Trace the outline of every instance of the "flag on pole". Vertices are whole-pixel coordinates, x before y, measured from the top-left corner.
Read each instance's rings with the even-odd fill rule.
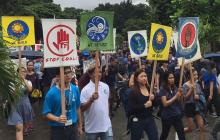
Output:
[[[80,46],[80,50],[84,50],[97,51],[97,50],[102,51],[110,51],[114,49],[113,46],[113,12],[96,11],[94,12],[85,12],[81,14],[80,23],[81,31]]]
[[[35,44],[35,38],[34,21],[34,17],[32,16],[2,16],[2,23],[3,39],[5,40],[6,46],[11,47],[26,46]]]
[[[129,31],[128,34],[128,42],[131,55],[132,58],[138,58],[143,56],[147,56],[147,31],[145,30],[140,30],[138,31]]]
[[[170,47],[170,43],[171,37],[172,29],[171,27],[158,24],[152,23],[151,26],[151,31],[150,40],[149,51],[147,57],[148,60],[168,60],[169,51]]]
[[[43,32],[44,40],[44,67],[56,67],[71,66],[78,65],[79,63],[77,54],[76,43],[76,20],[60,19],[42,19]]]
[[[185,62],[187,63],[195,61],[201,58],[201,55],[199,42],[198,38],[199,28],[199,18],[197,17],[188,17],[184,18],[179,18],[179,27],[177,45],[177,50],[176,57],[181,59],[181,57],[183,57],[185,58]]]

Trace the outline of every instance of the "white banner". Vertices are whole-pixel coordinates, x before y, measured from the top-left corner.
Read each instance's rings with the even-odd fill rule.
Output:
[[[44,40],[44,67],[53,67],[72,66],[79,65],[79,62],[77,54],[76,41],[76,20],[60,19],[42,19],[43,32]]]
[[[145,56],[147,56],[147,31],[145,30],[141,30],[137,31],[129,31],[128,34],[128,42],[129,48],[131,55],[132,58],[137,58]]]
[[[187,63],[193,62],[202,58],[201,54],[199,41],[197,41],[197,49],[198,47],[196,54],[194,55],[195,56],[189,59],[185,58],[185,63],[183,64],[189,64]],[[175,49],[177,50],[178,35],[178,32],[173,32],[172,36],[171,37],[171,44],[172,42],[171,46],[175,45]],[[178,60],[178,65],[181,66],[182,64],[182,57],[179,57]]]
[[[113,28],[113,43],[114,47],[113,45],[114,49],[113,51],[101,51],[102,54],[111,54],[116,53],[116,28]]]

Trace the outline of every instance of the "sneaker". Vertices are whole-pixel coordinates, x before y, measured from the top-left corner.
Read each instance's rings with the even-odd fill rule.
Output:
[[[204,126],[206,128],[209,126],[207,122]]]
[[[210,116],[214,118],[216,118],[219,117],[215,114],[217,113],[212,112],[214,113],[209,113],[209,117]]]

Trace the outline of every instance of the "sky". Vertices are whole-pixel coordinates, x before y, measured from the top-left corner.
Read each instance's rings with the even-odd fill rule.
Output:
[[[74,7],[80,9],[92,10],[93,9],[99,5],[97,4],[103,3],[103,4],[108,2],[112,4],[119,3],[123,1],[126,1],[124,0],[52,0],[55,2],[53,3],[60,4],[62,8],[67,7]],[[133,4],[146,3],[146,0],[132,0]]]

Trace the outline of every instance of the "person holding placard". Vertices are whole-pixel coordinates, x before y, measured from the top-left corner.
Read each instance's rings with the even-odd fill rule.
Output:
[[[142,135],[144,130],[147,134],[149,140],[158,140],[158,134],[157,127],[152,114],[153,110],[153,107],[154,95],[150,95],[150,93],[149,88],[145,85],[147,85],[147,76],[144,70],[140,69],[135,72],[134,77],[134,85],[132,86],[132,90],[128,98],[129,115],[131,120],[130,125],[131,136],[131,140],[141,140]]]
[[[164,74],[164,79],[162,83],[159,95],[160,95],[162,104],[161,109],[162,130],[161,137],[160,135],[160,140],[166,140],[168,136],[171,126],[175,126],[174,127],[178,135],[179,140],[185,140],[184,128],[182,120],[182,109],[181,104],[178,99],[182,96],[182,88],[177,89],[176,85],[175,87],[174,73],[169,71]]]
[[[109,86],[103,82],[99,81],[98,86],[98,92],[95,92],[95,76],[98,76],[99,80],[102,78],[101,77],[101,72],[100,70],[98,75],[95,75],[95,67],[90,67],[87,72],[88,73],[90,78],[90,82],[82,89],[81,94],[81,109],[84,113],[85,124],[86,140],[97,140],[98,136],[101,140],[113,140],[112,126],[111,123],[109,115],[109,95],[110,93]]]
[[[77,129],[80,134],[82,133],[81,110],[80,109],[80,96],[79,89],[75,85],[71,84],[72,76],[72,71],[70,67],[64,67],[64,77],[65,87],[64,91],[65,95],[65,101],[66,115],[61,115],[61,85],[60,81],[54,86],[50,88],[50,89],[46,95],[43,108],[43,113],[44,117],[50,121],[48,123],[51,127],[51,140],[62,140],[60,139],[69,140],[78,140],[78,136]],[[57,75],[59,75],[59,71],[57,68]]]
[[[199,108],[197,106],[197,101],[198,103],[200,99],[200,95],[203,94],[201,88],[199,84],[194,82],[194,81],[192,80],[197,79],[198,75],[197,71],[193,69],[192,68],[192,72],[191,77],[189,70],[186,75],[186,76],[188,80],[187,82],[183,84],[183,92],[184,96],[185,110],[184,110],[187,122],[187,127],[185,128],[185,132],[192,132],[193,130],[193,120],[194,118],[199,127],[200,131],[200,140],[203,140],[205,137],[205,133],[204,122],[202,117],[200,113],[201,113]],[[193,75],[193,79],[192,77]]]

